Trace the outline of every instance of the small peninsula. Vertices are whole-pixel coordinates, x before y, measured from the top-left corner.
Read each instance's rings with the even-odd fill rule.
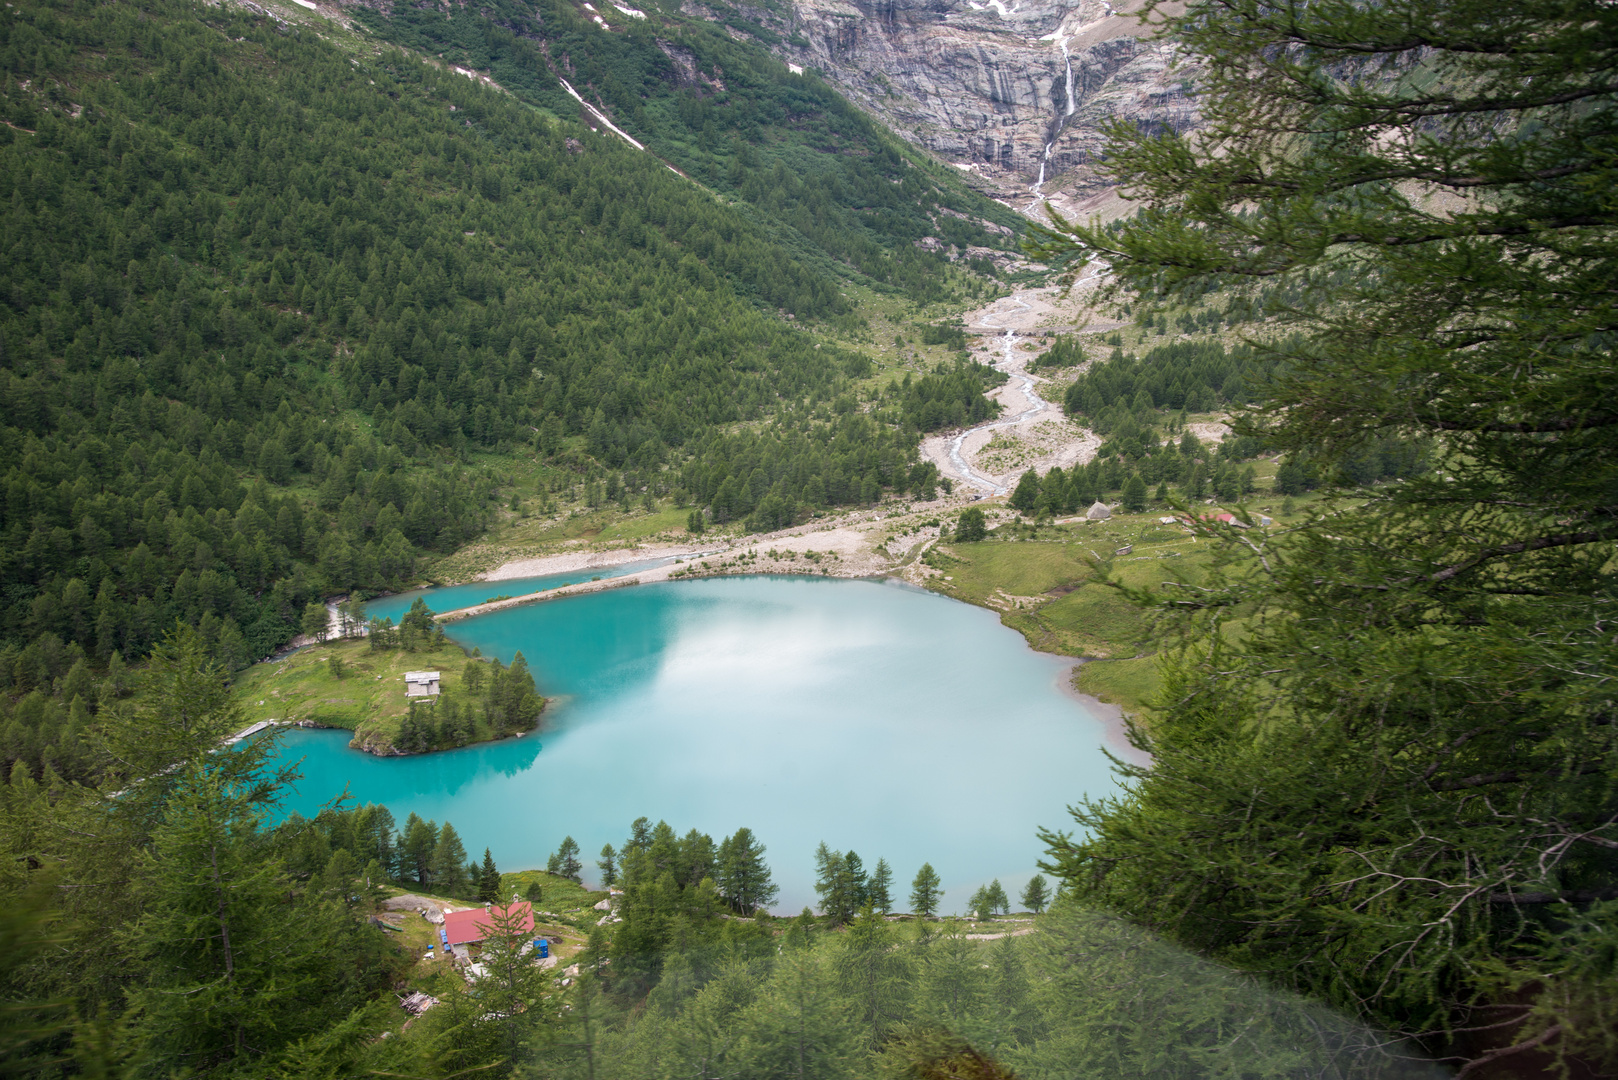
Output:
[[[235,691],[247,719],[353,731],[350,747],[381,757],[432,752],[519,735],[536,729],[546,700],[537,693],[527,662],[519,653],[508,668],[497,659],[471,655],[438,633],[401,644],[396,633],[384,637],[337,639],[298,650],[281,660],[262,663],[240,674]],[[407,697],[406,673],[436,672],[436,693]]]

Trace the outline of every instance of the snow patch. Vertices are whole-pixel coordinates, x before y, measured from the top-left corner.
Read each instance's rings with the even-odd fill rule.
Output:
[[[645,146],[612,123],[601,111],[581,97],[577,91],[564,79],[559,79],[560,83],[566,92],[576,100],[595,117],[598,121],[637,149],[644,151]]]
[[[645,19],[647,16],[643,11],[614,2],[613,6],[622,13],[628,16],[639,19]]]
[[[788,62],[787,67],[792,74],[802,75],[804,72],[804,66],[794,63]]]
[[[294,0],[294,3],[310,10],[318,10],[316,3],[312,2],[312,0]]]

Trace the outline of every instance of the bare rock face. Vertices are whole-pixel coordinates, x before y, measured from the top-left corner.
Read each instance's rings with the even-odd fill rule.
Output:
[[[980,176],[1008,197],[1020,189],[1024,203],[1036,203],[1035,182],[1062,177],[1062,186],[1078,198],[1097,189],[1091,171],[1104,150],[1099,124],[1117,116],[1147,127],[1187,128],[1195,122],[1187,72],[1173,69],[1173,53],[1130,13],[1141,6],[1140,0],[938,0],[793,0],[780,52],[790,63],[817,69],[903,137]]]

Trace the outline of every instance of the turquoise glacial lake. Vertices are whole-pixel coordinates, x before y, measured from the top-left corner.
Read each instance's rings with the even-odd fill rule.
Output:
[[[495,743],[417,757],[380,758],[348,749],[346,732],[293,730],[283,738],[282,757],[302,760],[303,777],[288,807],[309,815],[346,788],[357,801],[385,803],[401,823],[409,812],[453,823],[474,856],[489,846],[503,870],[540,867],[566,834],[580,842],[590,871],[602,844],[620,845],[638,815],[722,838],[745,824],[766,844],[784,913],[813,903],[813,852],[819,842],[859,853],[868,869],[882,856],[894,867],[899,903],[921,863],[929,861],[943,878],[945,910],[961,910],[976,887],[996,877],[1015,898],[1042,854],[1037,827],[1068,828],[1067,804],[1113,792],[1105,724],[1061,689],[1072,662],[1035,653],[991,612],[891,581],[755,576],[653,584],[514,608],[449,625],[452,639],[508,661],[521,650],[550,702],[541,731]]]

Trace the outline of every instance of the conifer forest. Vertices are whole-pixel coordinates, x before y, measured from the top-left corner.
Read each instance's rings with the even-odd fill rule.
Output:
[[[1035,1080],[1618,1077],[1618,202],[1618,9],[1605,0],[1025,0],[1022,4],[501,0],[17,0],[0,10],[0,1074],[33,1078],[301,1077]],[[1057,815],[932,851],[903,832],[950,811],[1007,813],[971,774],[1014,741],[1004,714],[897,740],[874,724],[836,760],[899,774],[939,741],[965,771],[930,783],[935,805],[881,802],[886,850],[853,851],[832,776],[805,807],[693,788],[676,756],[585,793],[528,767],[580,733],[589,698],[555,666],[594,651],[618,684],[669,668],[674,615],[609,628],[561,620],[519,651],[473,632],[529,611],[607,611],[611,597],[683,590],[731,574],[799,590],[838,576],[994,612],[988,629],[1067,662],[1050,696],[1096,723],[1109,785],[1049,792]],[[790,674],[785,703],[864,628],[787,623],[780,607],[768,633],[693,650]],[[303,728],[341,739],[346,758],[443,785],[436,798],[374,798],[357,766],[311,807]],[[928,684],[999,679],[957,641],[938,641]],[[1032,842],[1041,854],[962,885],[957,862]],[[751,783],[751,738],[778,720],[764,707],[717,757]],[[825,829],[813,851],[776,842],[772,813]],[[650,776],[690,803],[638,809]],[[516,834],[550,837],[538,861],[506,854]],[[512,794],[525,782],[550,800],[542,821]],[[595,854],[605,806],[628,826]],[[1050,748],[1016,744],[1017,778]],[[786,741],[769,764],[813,769]],[[713,680],[709,703],[756,690]]]

